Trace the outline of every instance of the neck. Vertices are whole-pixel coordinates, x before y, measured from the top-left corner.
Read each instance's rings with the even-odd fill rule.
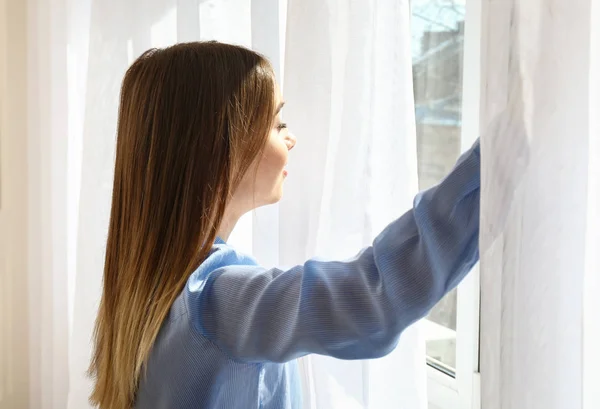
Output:
[[[235,226],[240,218],[243,214],[243,212],[237,212],[231,208],[227,208],[224,215],[223,219],[221,222],[218,232],[218,237],[224,241],[228,241],[230,235]]]

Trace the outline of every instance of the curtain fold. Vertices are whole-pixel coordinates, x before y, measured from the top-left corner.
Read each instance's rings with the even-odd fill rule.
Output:
[[[587,209],[588,213],[586,243],[586,257],[584,290],[583,371],[583,409],[592,409],[600,407],[600,389],[597,385],[597,370],[600,366],[600,319],[597,314],[600,309],[600,256],[599,250],[600,246],[600,115],[590,115],[590,136],[588,148],[588,192]],[[600,113],[600,0],[592,0],[590,16],[591,26],[589,81],[589,100],[590,112]]]
[[[68,108],[66,66],[66,4],[61,0],[52,5],[47,0],[33,0],[28,6],[25,25],[26,42],[23,52],[27,55],[26,89],[21,90],[27,103],[22,120],[26,123],[26,132],[10,136],[16,138],[23,138],[27,140],[26,172],[16,176],[27,189],[27,223],[21,226],[27,233],[27,273],[28,291],[23,300],[29,301],[20,307],[28,316],[21,317],[29,323],[28,339],[19,340],[28,347],[29,369],[29,405],[36,408],[47,409],[65,407],[68,390],[67,373],[68,341],[68,292],[66,227],[68,218],[67,209],[67,116]]]
[[[417,187],[416,144],[410,46],[409,1],[377,1],[345,2],[329,0],[289,0],[286,37],[284,98],[288,101],[283,116],[299,140],[288,166],[290,174],[280,207],[279,240],[281,264],[292,265],[314,255],[330,258],[344,258],[352,256],[371,241],[387,224],[411,207]],[[305,407],[315,409],[353,408],[404,409],[426,408],[425,344],[419,335],[418,324],[405,331],[396,350],[386,358],[370,361],[342,361],[320,356],[305,358],[302,363],[305,381],[305,395],[312,394]]]
[[[598,316],[597,292],[592,297],[587,287],[598,289],[599,266],[598,261],[598,185],[600,176],[597,171],[598,143],[598,71],[592,63],[598,59],[598,43],[594,33],[600,22],[592,12],[598,5],[597,0],[551,1],[514,0],[501,2],[485,0],[482,26],[484,30],[482,90],[482,136],[481,331],[482,408],[586,409],[599,407],[598,395],[592,387],[592,366],[598,366],[597,342]]]
[[[102,272],[112,192],[112,182],[118,100],[120,83],[134,51],[139,54],[148,43],[140,42],[140,28],[146,28],[146,13],[141,11],[134,20],[127,2],[108,1],[102,2],[89,0],[87,4],[89,8],[88,24],[82,23],[80,29],[72,33],[72,41],[88,32],[88,43],[81,42],[75,51],[86,67],[81,99],[82,131],[82,159],[77,242],[73,329],[69,361],[70,386],[68,408],[90,408],[88,401],[92,384],[86,373],[91,357],[91,338],[102,286]],[[132,19],[135,24],[127,24]]]

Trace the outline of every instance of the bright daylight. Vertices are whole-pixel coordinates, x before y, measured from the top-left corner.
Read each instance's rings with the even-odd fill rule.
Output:
[[[0,409],[600,409],[600,107],[600,0],[0,0]]]

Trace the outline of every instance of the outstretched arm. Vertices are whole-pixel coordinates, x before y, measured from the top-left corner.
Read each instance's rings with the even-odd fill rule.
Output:
[[[284,362],[309,353],[323,354],[343,359],[363,359],[380,357],[392,351],[404,329],[427,314],[446,293],[456,286],[478,260],[480,177],[479,142],[461,157],[452,172],[438,185],[418,195],[413,208],[381,232],[371,245],[350,261],[310,261],[286,271],[252,266],[234,265],[218,269],[208,275],[202,292],[198,295],[195,325],[202,334],[216,344],[232,358],[250,362]]]

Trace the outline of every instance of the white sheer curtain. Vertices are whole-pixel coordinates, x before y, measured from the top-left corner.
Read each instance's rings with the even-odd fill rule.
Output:
[[[289,105],[284,114],[300,140],[291,158],[289,183],[284,204],[260,210],[241,221],[231,241],[254,253],[266,264],[297,262],[316,254],[333,257],[349,256],[368,243],[388,223],[409,207],[416,190],[416,153],[412,93],[408,1],[345,2],[291,1],[287,13],[286,81],[284,93]],[[214,39],[252,47],[270,57],[281,79],[287,3],[279,0],[154,0],[148,1],[80,0],[68,2],[69,160],[69,236],[76,253],[70,256],[70,293],[69,409],[86,408],[92,382],[84,376],[91,354],[90,338],[100,294],[103,259],[111,196],[116,121],[119,86],[127,66],[145,49],[181,41]],[[315,358],[306,369],[308,401],[312,408],[425,408],[424,345],[415,326],[404,333],[398,349],[390,356],[374,362],[346,362]]]
[[[409,65],[407,0],[377,1],[291,0],[286,14],[286,2],[250,0],[35,0],[15,1],[2,2],[3,28],[2,95],[8,102],[2,104],[2,239],[2,402],[37,408],[65,408],[86,409],[91,382],[84,376],[90,357],[90,336],[98,302],[111,191],[118,90],[123,73],[134,57],[148,48],[178,41],[213,38],[248,45],[267,53],[282,72],[282,30],[277,16],[288,16],[284,93],[290,104],[283,113],[300,140],[292,156],[286,196],[280,207],[262,209],[239,226],[236,240],[267,264],[297,262],[309,256],[345,257],[367,243],[383,225],[407,208],[417,184]],[[484,0],[482,128],[483,132],[481,373],[483,409],[505,408],[596,409],[600,406],[600,390],[593,376],[600,366],[600,251],[600,36],[600,0]],[[309,408],[424,408],[423,346],[415,328],[406,332],[397,351],[380,361],[340,362],[317,356],[303,362]]]
[[[299,262],[314,254],[329,258],[346,258],[368,244],[383,227],[410,207],[417,187],[416,146],[412,82],[408,1],[369,1],[353,2],[326,0],[289,0],[283,93],[288,101],[283,116],[298,139],[289,167],[290,177],[280,209],[280,262],[286,265]],[[371,361],[342,361],[315,355],[303,361],[305,375],[306,407],[314,409],[389,408],[426,408],[424,343],[415,325],[405,332],[396,351],[383,359]]]
[[[484,32],[484,60],[482,107],[482,184],[481,281],[482,285],[481,340],[482,408],[593,409],[600,407],[597,372],[600,362],[600,304],[598,296],[600,277],[600,187],[599,156],[600,69],[599,0],[514,0],[502,2],[484,0]]]

